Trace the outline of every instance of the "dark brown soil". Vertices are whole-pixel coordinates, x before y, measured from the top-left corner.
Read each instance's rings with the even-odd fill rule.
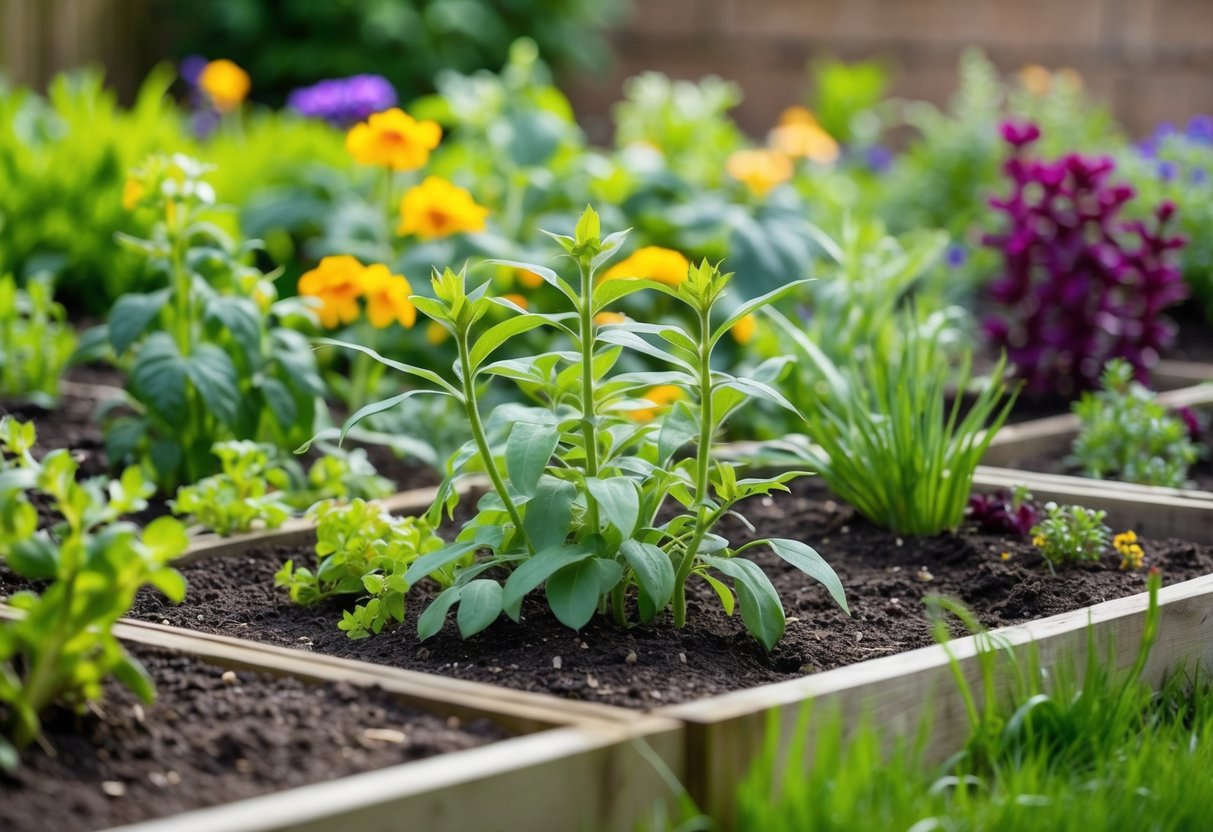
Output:
[[[1204,362],[1213,362],[1213,329],[1200,303],[1193,301],[1189,301],[1168,313],[1178,326],[1178,333],[1175,343],[1165,353],[1165,357],[1169,359]]]
[[[762,536],[796,537],[814,545],[841,575],[854,617],[841,614],[820,587],[772,556],[758,556],[782,596],[790,621],[784,639],[769,656],[745,631],[739,618],[727,617],[707,585],[691,581],[687,627],[676,631],[665,616],[653,624],[624,630],[598,618],[577,634],[557,623],[538,596],[527,599],[521,627],[503,618],[479,636],[462,642],[452,622],[435,638],[418,644],[415,619],[433,593],[433,587],[415,587],[405,625],[363,641],[351,641],[335,627],[345,605],[337,601],[306,609],[295,606],[273,584],[273,575],[285,559],[311,563],[309,548],[271,548],[186,566],[189,592],[183,605],[173,608],[151,591],[139,596],[133,617],[522,689],[637,708],[652,707],[781,680],[928,645],[933,641],[921,599],[937,593],[964,601],[988,627],[1016,623],[1143,591],[1144,575],[1120,571],[1112,554],[1099,564],[1060,568],[1055,576],[1026,541],[974,532],[902,539],[859,518],[851,508],[828,500],[816,483],[807,480],[793,494],[755,502],[745,509]],[[1168,540],[1146,542],[1147,564],[1160,567],[1168,583],[1213,573],[1213,547]],[[736,545],[753,536],[733,520],[722,530]],[[5,575],[0,571],[0,592],[5,592]]]
[[[48,713],[44,722],[49,750],[34,745],[25,752],[22,767],[12,776],[0,775],[0,829],[12,832],[91,830],[156,818],[478,746],[506,737],[500,729],[484,720],[465,725],[403,705],[385,692],[343,684],[323,686],[241,670],[225,682],[224,669],[187,657],[141,650],[140,656],[158,684],[158,698],[152,706],[143,706],[126,690],[110,684],[106,701],[95,711],[80,717],[61,709]]]

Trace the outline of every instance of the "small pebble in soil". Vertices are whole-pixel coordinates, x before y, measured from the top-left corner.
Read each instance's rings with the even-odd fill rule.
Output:
[[[368,741],[395,744],[401,744],[405,742],[406,736],[404,732],[399,730],[384,728],[368,728],[363,731],[362,737]]]
[[[154,786],[158,788],[167,788],[169,785],[168,779],[165,774],[158,772],[150,772],[148,775],[149,782]]]
[[[595,676],[591,674],[587,674],[586,678],[586,682],[587,686],[593,689],[598,688],[599,684],[598,680]]]
[[[101,786],[103,793],[110,797],[117,798],[124,796],[126,792],[126,788],[125,784],[119,781],[102,781]]]
[[[446,726],[452,730],[459,730],[462,725],[461,720],[456,716],[449,716],[446,721]]]
[[[235,672],[231,670],[229,670],[222,673],[221,680],[224,684],[231,685],[237,683],[237,676]]]
[[[929,582],[933,580],[934,576],[929,570],[922,568],[915,574],[918,581],[925,582]]]
[[[902,538],[898,537],[895,541],[895,546],[900,547],[904,546],[904,541]]]
[[[687,660],[685,652],[681,652],[677,655],[679,655],[679,659],[682,664],[687,664]]]
[[[625,658],[625,662],[629,664],[636,664],[638,660],[637,653],[633,650],[627,654]]]
[[[562,659],[559,655],[552,657],[552,667],[557,670],[560,670],[562,667]]]

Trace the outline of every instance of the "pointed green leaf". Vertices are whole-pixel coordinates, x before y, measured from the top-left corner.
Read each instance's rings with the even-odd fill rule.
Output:
[[[514,424],[506,443],[506,467],[512,486],[525,496],[534,496],[540,479],[546,469],[559,442],[560,433],[556,424],[540,424],[519,421]]]
[[[534,497],[525,505],[524,528],[529,540],[536,551],[562,544],[567,536],[572,520],[572,506],[576,496],[576,489],[572,483],[545,475],[540,481]]]
[[[510,576],[506,582],[503,603],[504,607],[509,608],[518,604],[527,595],[560,569],[594,555],[589,548],[559,545],[543,549],[525,560]]]
[[[748,315],[765,306],[772,304],[785,296],[794,292],[801,287],[813,281],[812,279],[803,279],[790,282],[744,303],[735,310],[721,323],[717,326],[712,335],[711,342],[714,344],[735,325]]]
[[[821,583],[840,607],[850,615],[849,608],[841,582],[833,568],[813,549],[806,544],[793,539],[768,539],[750,542],[742,549],[746,549],[764,544],[768,545],[780,558]]]
[[[465,639],[485,629],[498,618],[502,610],[502,587],[496,580],[478,579],[465,584],[460,599],[456,618],[461,636]]]
[[[585,481],[588,491],[597,503],[605,518],[620,531],[625,538],[631,535],[639,518],[640,500],[636,485],[629,477],[613,477],[605,479],[587,477]]]
[[[460,586],[452,586],[440,593],[419,616],[417,625],[419,640],[424,641],[436,634],[442,629],[446,617],[451,607],[460,600],[464,587]]]
[[[786,625],[785,615],[778,594],[767,576],[757,564],[746,559],[737,557],[730,558],[711,556],[700,556],[699,560],[732,578],[741,608],[742,618],[751,634],[755,636],[769,653],[782,636]]]
[[[664,609],[670,601],[673,594],[676,576],[674,568],[669,556],[657,546],[632,540],[625,540],[620,547],[620,552],[636,575],[639,591],[654,612]]]
[[[595,613],[600,597],[611,589],[623,575],[623,568],[618,562],[601,558],[588,558],[558,570],[547,580],[546,593],[552,610],[560,622],[577,631],[586,624]]]

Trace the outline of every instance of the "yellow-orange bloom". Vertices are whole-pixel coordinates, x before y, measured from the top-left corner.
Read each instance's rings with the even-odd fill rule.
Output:
[[[515,305],[525,310],[529,308],[529,300],[524,296],[517,293],[510,293],[502,296],[502,298],[511,302]]]
[[[768,142],[772,148],[790,157],[802,157],[821,164],[831,164],[838,160],[840,149],[838,142],[818,124],[813,114],[804,108],[794,107],[786,110],[780,119],[779,125],[769,133]]]
[[[440,142],[442,135],[441,127],[437,122],[430,120],[418,121],[397,107],[382,112],[373,114],[367,120],[352,127],[346,136],[346,149],[358,163],[370,165],[384,166],[397,171],[420,169],[428,162],[429,154]]]
[[[485,226],[488,209],[476,203],[468,191],[440,177],[428,176],[421,184],[409,189],[404,195],[401,204],[402,219],[397,232],[403,236],[414,234],[424,240],[439,238],[462,232],[482,231]]]
[[[134,209],[145,194],[145,187],[139,180],[133,177],[129,177],[124,184],[122,196],[122,205],[125,210],[130,211]]]
[[[219,59],[208,63],[198,76],[197,85],[208,96],[217,111],[224,112],[237,108],[247,97],[251,86],[249,74],[231,60]]]
[[[436,321],[431,321],[426,325],[425,336],[426,340],[429,345],[434,346],[440,345],[450,338],[450,333],[444,326]]]
[[[411,287],[407,279],[401,275],[393,275],[385,264],[374,264],[365,268],[360,279],[361,289],[366,301],[367,316],[372,326],[382,329],[396,321],[406,328],[411,328],[416,322],[416,309],[409,297],[412,293]]]
[[[530,289],[535,289],[541,287],[545,281],[541,276],[529,270],[523,269],[516,269],[515,274],[517,281],[524,287]]]
[[[1053,75],[1046,67],[1036,64],[1031,64],[1023,67],[1018,74],[1021,85],[1033,96],[1042,97],[1050,92],[1053,82]]]
[[[627,322],[628,318],[621,313],[605,311],[607,312],[601,312],[594,316],[593,320],[596,325],[601,326],[623,324]]]
[[[776,150],[769,149],[738,150],[730,156],[726,165],[726,169],[730,176],[742,183],[755,195],[760,197],[764,196],[774,188],[790,179],[793,174],[793,163],[788,156]]]
[[[302,275],[298,284],[298,291],[301,296],[318,298],[321,303],[317,313],[323,326],[327,329],[333,329],[340,325],[351,323],[358,318],[359,310],[358,300],[363,290],[362,278],[365,268],[356,258],[348,255],[323,257],[318,266]]]
[[[633,419],[640,422],[648,422],[656,418],[674,403],[685,398],[685,392],[679,387],[675,385],[659,385],[649,389],[642,398],[652,403],[655,407],[631,410],[628,415]]]
[[[739,344],[744,345],[748,344],[752,339],[757,329],[757,322],[754,314],[750,313],[741,318],[737,323],[732,326],[730,331],[732,336]]]
[[[601,276],[601,281],[636,279],[650,279],[672,286],[676,286],[686,279],[690,263],[684,255],[676,250],[655,246],[648,246],[639,249],[632,254],[609,269]]]

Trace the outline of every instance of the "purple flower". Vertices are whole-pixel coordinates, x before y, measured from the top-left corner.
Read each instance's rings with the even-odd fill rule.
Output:
[[[183,80],[192,87],[196,87],[199,77],[209,62],[205,57],[198,55],[189,55],[182,59],[179,68],[180,75]]]
[[[953,244],[948,247],[945,257],[947,265],[951,268],[956,269],[961,267],[967,262],[968,256],[967,250],[964,246],[957,244]]]
[[[1213,116],[1207,115],[1195,115],[1189,121],[1186,130],[1186,134],[1189,139],[1200,144],[1213,145]]]
[[[1201,168],[1193,168],[1189,175],[1189,180],[1192,185],[1203,185],[1207,180],[1207,173],[1205,169]]]
[[[893,154],[888,148],[882,145],[872,145],[866,149],[865,156],[865,160],[868,167],[875,173],[884,173],[891,167],[893,160]]]
[[[1157,172],[1160,179],[1164,182],[1169,183],[1174,181],[1178,173],[1178,165],[1172,161],[1161,161],[1157,167]]]
[[[1175,410],[1175,415],[1178,416],[1185,425],[1188,431],[1190,439],[1194,442],[1199,443],[1202,431],[1202,423],[1196,412],[1190,407],[1185,405],[1180,407]]]
[[[397,95],[391,84],[383,76],[364,74],[341,79],[330,79],[293,91],[288,98],[289,107],[304,116],[323,119],[335,125],[344,127],[366,119],[370,115],[390,108],[397,103]]]
[[[1135,196],[1132,188],[1108,181],[1115,168],[1111,159],[1073,154],[1049,162],[1030,155],[1028,136],[1040,136],[1031,125],[1004,126],[1003,134],[1013,151],[1002,168],[1011,185],[1011,195],[989,201],[1007,219],[1004,229],[983,236],[983,243],[1002,252],[1002,271],[988,287],[988,295],[1001,310],[983,325],[988,340],[1004,351],[1030,391],[1068,396],[1097,384],[1101,369],[1111,357],[1127,359],[1143,381],[1159,354],[1174,338],[1174,326],[1160,313],[1187,295],[1174,254],[1186,241],[1168,229],[1176,220],[1176,206],[1167,200],[1156,207],[1152,222],[1123,220],[1120,212]]]

